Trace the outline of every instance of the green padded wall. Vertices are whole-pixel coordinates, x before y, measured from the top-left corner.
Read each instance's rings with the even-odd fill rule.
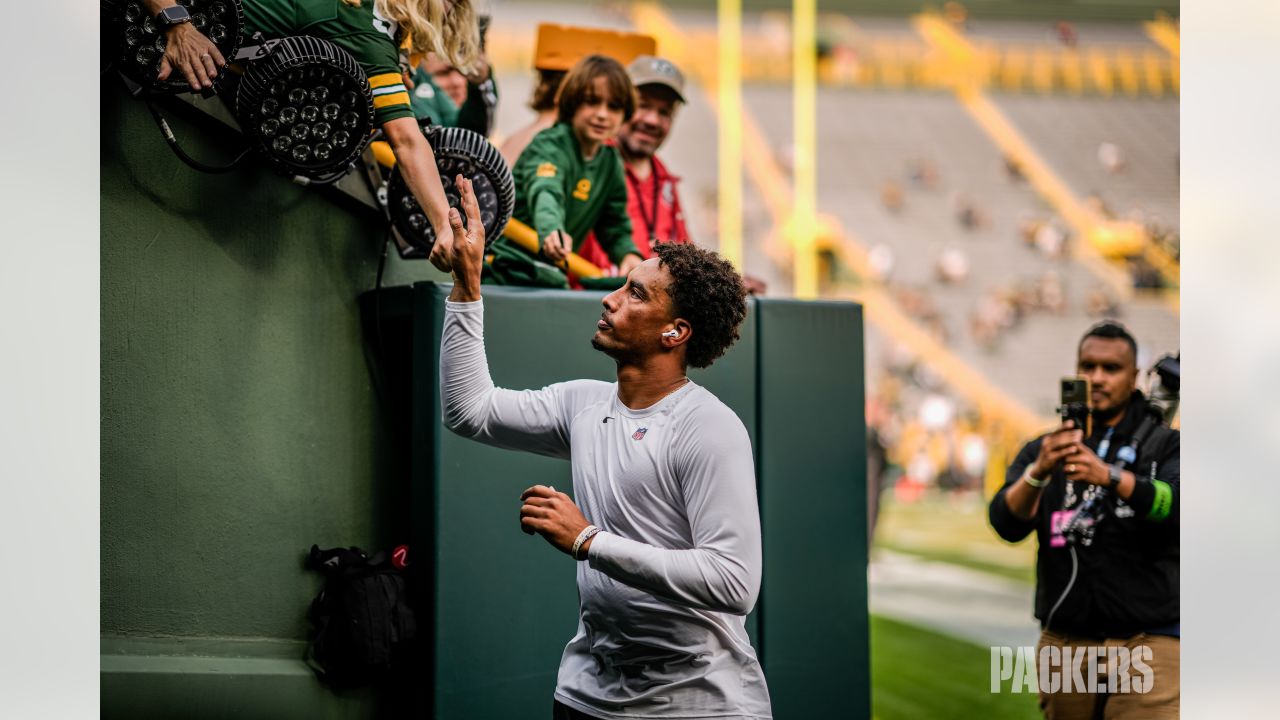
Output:
[[[757,303],[759,327],[759,401],[758,462],[761,493],[765,569],[760,604],[763,663],[777,718],[870,718],[869,638],[867,620],[866,446],[862,319],[860,307],[854,304],[763,299]]]
[[[226,175],[203,175],[177,161],[142,103],[129,99],[110,76],[104,77],[101,106],[101,608],[103,714],[108,717],[359,717],[371,714],[373,702],[337,698],[320,686],[300,660],[306,609],[321,581],[301,565],[310,544],[382,546],[408,527],[406,465],[398,474],[364,356],[356,297],[374,283],[384,226],[375,214],[344,197],[292,184],[252,162]],[[183,103],[160,102],[187,151],[212,163],[227,159],[241,140]],[[272,698],[294,698],[291,714],[261,703]]]

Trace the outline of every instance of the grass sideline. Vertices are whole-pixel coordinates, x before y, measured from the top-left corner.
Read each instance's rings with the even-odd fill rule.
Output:
[[[889,493],[883,498],[872,549],[884,549],[932,560],[944,562],[1031,584],[1035,582],[1036,542],[1032,536],[1017,544],[1009,544],[998,538],[988,523],[986,503],[974,496],[960,501],[938,493],[932,493],[911,504],[896,502]]]
[[[1040,717],[1036,695],[990,692],[990,649],[874,614],[870,618],[872,693],[872,717],[876,720],[912,720],[980,718],[984,720],[1032,720]]]
[[[880,541],[874,547],[928,560],[947,563],[1021,582],[1030,585],[1036,582],[1034,566],[1014,567],[978,560],[961,552],[955,552],[938,549],[923,549]]]

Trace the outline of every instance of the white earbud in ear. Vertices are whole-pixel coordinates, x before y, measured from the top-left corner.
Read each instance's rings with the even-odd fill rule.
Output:
[[[674,329],[661,333],[663,337],[679,337],[679,331]]]

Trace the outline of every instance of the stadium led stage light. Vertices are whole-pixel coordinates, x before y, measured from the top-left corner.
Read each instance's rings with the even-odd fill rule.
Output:
[[[496,148],[484,137],[472,131],[455,127],[430,126],[424,130],[434,153],[445,194],[451,207],[460,207],[460,196],[454,180],[458,174],[472,181],[486,237],[486,248],[498,238],[509,221],[514,208],[515,192],[511,171]],[[396,166],[387,183],[387,209],[394,227],[413,250],[413,256],[428,256],[435,240],[434,229]]]
[[[265,57],[250,63],[238,87],[235,104],[242,129],[255,143],[275,170],[293,178],[309,182],[330,182],[344,175],[360,155],[371,137],[374,110],[371,91],[364,73],[351,55],[332,43],[314,37],[296,36],[275,41]]]
[[[150,94],[169,94],[192,91],[180,68],[173,68],[167,80],[156,80],[167,43],[166,27],[155,19],[140,0],[104,0],[102,4],[104,23],[111,33],[111,41],[117,45],[113,60],[123,74]],[[213,81],[215,89],[227,75],[227,67],[240,45],[243,22],[242,0],[177,0],[178,5],[186,9],[193,27],[205,35],[217,48],[227,62],[220,66]]]

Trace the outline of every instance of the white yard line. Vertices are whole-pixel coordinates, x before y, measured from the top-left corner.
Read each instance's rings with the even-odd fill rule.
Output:
[[[1039,627],[1033,616],[1034,587],[1020,582],[946,563],[928,560],[881,549],[874,551],[868,570],[870,612],[924,627],[983,646],[1035,646],[1039,636]]]

